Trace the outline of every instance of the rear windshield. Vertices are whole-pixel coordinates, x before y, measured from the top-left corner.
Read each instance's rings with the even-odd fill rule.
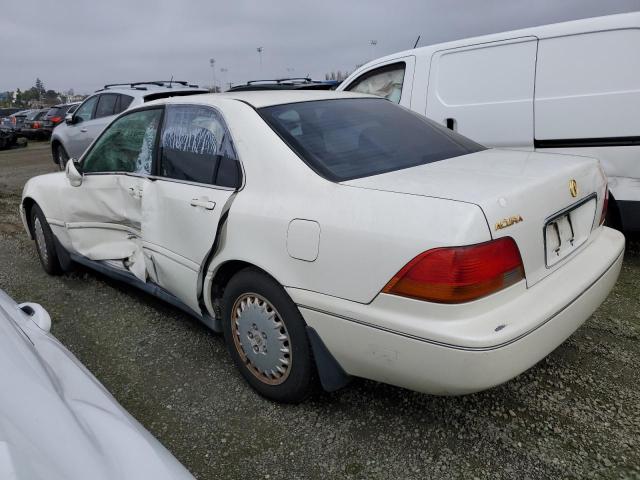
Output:
[[[46,116],[48,117],[52,117],[57,115],[61,115],[64,108],[57,107],[53,107],[47,112]]]
[[[384,99],[356,98],[313,101],[272,106],[259,109],[260,115],[303,160],[320,175],[332,181],[344,181],[412,167],[484,150],[484,147],[426,118],[396,105]]]

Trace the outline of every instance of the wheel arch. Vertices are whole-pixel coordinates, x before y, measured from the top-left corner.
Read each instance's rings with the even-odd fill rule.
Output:
[[[25,227],[27,227],[27,232],[31,240],[35,239],[34,238],[33,227],[31,219],[31,213],[33,209],[33,206],[38,203],[31,197],[24,197],[21,204],[24,212],[24,219]]]
[[[343,369],[327,348],[317,332],[313,328],[308,326],[302,314],[301,314],[313,354],[313,364],[324,390],[330,392],[341,389],[349,383],[351,378]],[[267,270],[249,261],[232,259],[222,262],[213,270],[210,282],[207,285],[205,279],[205,291],[210,292],[205,299],[208,309],[215,312],[217,317],[221,318],[221,308],[219,302],[222,298],[226,286],[234,275],[243,270],[250,268],[257,270],[267,275],[280,285],[288,296],[283,284]]]

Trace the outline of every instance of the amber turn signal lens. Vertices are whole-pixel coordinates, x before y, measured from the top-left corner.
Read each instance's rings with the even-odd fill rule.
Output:
[[[413,259],[392,278],[384,288],[382,292],[440,303],[461,303],[471,301],[489,295],[516,283],[525,278],[524,269],[519,250],[514,240],[510,237],[506,237],[484,243],[460,247],[437,248],[424,252]]]

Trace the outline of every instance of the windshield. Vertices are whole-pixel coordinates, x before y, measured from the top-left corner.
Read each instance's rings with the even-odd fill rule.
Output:
[[[302,102],[261,108],[259,112],[263,118],[302,159],[321,176],[333,181],[342,181],[369,176],[425,164],[480,151],[484,147],[419,115],[415,114],[384,99],[356,98]]]

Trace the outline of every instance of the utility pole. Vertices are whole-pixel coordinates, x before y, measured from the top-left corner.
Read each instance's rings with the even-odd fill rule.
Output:
[[[259,62],[260,72],[262,72],[262,57],[263,47],[257,47],[257,51],[259,56]]]
[[[369,43],[371,45],[373,54],[373,58],[371,59],[375,59],[376,57],[376,48],[378,41],[376,40],[370,40]]]
[[[222,67],[221,69],[220,67],[221,77],[221,92],[223,87],[223,85],[228,82],[225,82],[226,78],[226,74],[228,71],[228,69],[224,67]]]

